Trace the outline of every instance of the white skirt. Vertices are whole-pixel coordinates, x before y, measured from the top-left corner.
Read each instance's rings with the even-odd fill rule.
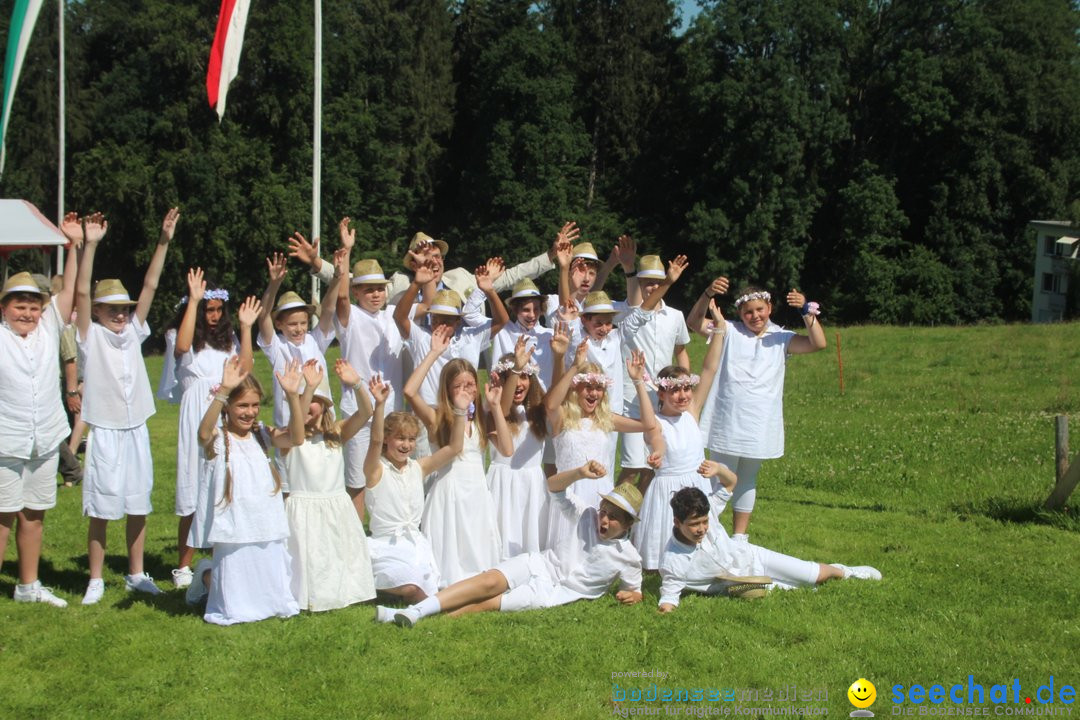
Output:
[[[348,495],[343,491],[331,497],[291,494],[284,503],[290,530],[288,548],[292,561],[292,591],[301,609],[316,611],[332,610],[368,600],[375,596],[375,587],[367,541],[362,524]]]
[[[505,560],[524,553],[539,552],[543,550],[547,535],[548,510],[548,492],[543,468],[539,465],[515,470],[508,464],[492,463],[488,471],[487,481],[495,506],[497,523],[501,539],[501,559]]]
[[[289,617],[299,613],[299,606],[290,589],[290,559],[285,539],[261,543],[218,543],[214,544],[211,583],[204,619],[210,623],[224,625],[257,621],[272,617]]]
[[[649,485],[643,499],[639,521],[634,524],[632,531],[632,541],[642,558],[642,568],[646,570],[657,570],[664,550],[672,536],[674,516],[670,504],[673,494],[684,487],[696,487],[708,496],[711,492],[711,483],[695,472],[682,475],[656,476]],[[714,518],[713,522],[720,522]]]
[[[433,596],[438,592],[440,577],[429,541],[422,535],[418,533],[377,537],[373,536],[368,539],[375,585],[378,590],[387,590],[411,584],[421,588],[426,595]]]
[[[83,489],[83,514],[90,517],[115,521],[127,515],[148,515],[152,511],[151,494],[153,483],[153,464],[147,427],[144,423],[138,427],[120,430],[96,427],[91,428],[86,450]]]

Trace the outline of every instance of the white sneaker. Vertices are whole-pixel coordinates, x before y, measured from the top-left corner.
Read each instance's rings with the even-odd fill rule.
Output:
[[[87,588],[82,601],[82,605],[92,605],[97,603],[102,599],[104,592],[105,586],[102,578],[91,579],[88,584]]]
[[[13,597],[16,602],[37,602],[44,603],[58,607],[67,607],[68,602],[54,595],[51,589],[43,586],[39,580],[35,580],[32,584],[26,585],[16,585]]]
[[[125,575],[125,586],[128,591],[144,592],[153,595],[158,595],[163,592],[157,587],[152,578],[148,573],[144,572],[137,575]]]
[[[393,618],[394,623],[401,627],[412,628],[419,622],[420,618],[419,612],[411,607],[395,611]]]
[[[395,621],[395,617],[396,609],[383,606],[376,606],[376,612],[375,621],[378,623],[391,623]]]
[[[883,578],[881,572],[870,566],[848,566],[834,562],[831,566],[840,569],[843,573],[844,579],[876,580],[879,581]]]
[[[209,592],[204,580],[204,573],[212,569],[212,561],[208,558],[203,558],[197,564],[193,573],[191,582],[186,592],[185,599],[188,605],[195,606],[205,601],[208,596]]]
[[[183,589],[189,587],[192,582],[193,575],[192,570],[187,566],[186,566],[172,570],[171,573],[173,578],[174,586],[179,589]]]

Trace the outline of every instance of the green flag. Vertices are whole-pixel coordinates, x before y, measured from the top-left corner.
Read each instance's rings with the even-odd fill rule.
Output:
[[[10,116],[14,94],[31,35],[44,0],[16,0],[10,26],[5,59],[3,87],[4,91],[2,113],[0,117],[0,175],[3,171],[6,153],[7,126]]]

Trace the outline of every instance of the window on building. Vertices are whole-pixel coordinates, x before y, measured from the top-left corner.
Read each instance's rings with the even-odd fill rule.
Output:
[[[1056,252],[1056,238],[1049,236],[1044,236],[1044,254],[1049,256],[1050,255],[1054,255]]]
[[[1048,293],[1055,291],[1055,275],[1052,273],[1043,273],[1042,286],[1042,291]]]

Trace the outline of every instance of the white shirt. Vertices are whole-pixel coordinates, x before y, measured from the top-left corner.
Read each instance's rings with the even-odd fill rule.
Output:
[[[524,334],[530,339],[529,344],[534,348],[532,359],[539,367],[539,381],[544,392],[550,386],[553,374],[553,357],[551,349],[551,339],[554,333],[551,329],[536,324],[528,331],[515,321],[511,321],[500,330],[493,339],[491,365],[495,365],[504,354],[513,354],[518,338]]]
[[[623,409],[624,387],[623,377],[625,370],[622,347],[623,343],[621,328],[616,327],[602,340],[598,341],[588,337],[588,359],[601,367],[605,375],[614,380],[607,391],[608,406],[611,412],[621,413]],[[567,369],[573,364],[576,347],[582,342],[584,330],[579,320],[574,325],[571,336],[570,346],[564,358]]]
[[[644,353],[646,372],[654,379],[658,378],[659,371],[672,363],[676,346],[684,346],[690,344],[690,337],[682,312],[661,302],[660,306],[652,311],[646,311],[638,307],[633,307],[620,327],[623,339],[623,360],[631,358],[631,350],[637,350]],[[632,383],[624,372],[624,396],[630,403],[637,398]]]
[[[24,338],[13,331],[5,322],[0,327],[0,456],[28,459],[54,452],[70,432],[60,394],[59,337],[63,325],[54,300],[44,307],[38,326]]]
[[[756,336],[740,322],[728,321],[720,367],[709,394],[709,400],[702,412],[702,431],[708,448],[713,451],[747,458],[766,459],[782,457],[784,448],[783,391],[788,346],[797,333],[782,328],[770,321],[761,336]]]
[[[471,326],[462,324],[451,339],[449,346],[436,361],[421,385],[420,394],[424,401],[434,409],[437,405],[438,386],[442,369],[451,359],[461,358],[470,362],[474,368],[479,367],[481,354],[491,341],[491,321],[487,320],[479,325]],[[410,335],[406,341],[415,368],[420,365],[431,349],[431,330],[411,321]],[[484,299],[483,293],[473,293],[466,304],[466,308],[475,302],[482,303]]]
[[[155,411],[151,388],[141,352],[141,345],[150,335],[150,328],[133,311],[122,332],[116,333],[95,322],[91,322],[86,338],[78,334],[79,352],[85,360],[85,379],[82,409],[82,419],[90,426],[114,429],[128,429],[142,426]]]
[[[400,470],[384,458],[380,458],[382,472],[380,480],[374,487],[368,486],[365,491],[367,509],[369,514],[369,528],[372,537],[388,537],[400,535],[418,536],[424,504],[423,476],[419,463],[413,459],[408,459],[405,467]]]
[[[717,576],[730,574],[731,569],[724,561],[725,553],[719,550],[708,534],[699,545],[685,543],[679,540],[672,534],[663,553],[660,563],[661,586],[659,604],[679,605],[681,591],[688,589],[708,594],[720,594],[724,585],[717,580]]]
[[[402,340],[392,316],[394,309],[393,305],[373,313],[351,304],[348,325],[343,328],[335,313],[334,324],[341,347],[341,354],[357,372],[365,383],[370,380],[375,373],[381,373],[384,381],[390,384],[390,394],[385,404],[385,414],[402,409],[403,403],[399,393],[403,385]],[[342,387],[341,408],[346,415],[354,414],[358,408],[353,390]]]
[[[325,359],[325,351],[334,337],[333,333],[325,336],[317,327],[306,333],[301,346],[288,341],[280,333],[275,333],[269,344],[264,343],[261,334],[258,335],[257,344],[271,364],[273,373],[274,423],[277,427],[285,427],[289,424],[290,413],[284,392],[277,378],[276,373],[284,374],[288,363],[295,360],[303,364],[309,360],[315,359],[323,369],[324,373],[320,387],[329,397],[331,393],[329,379],[330,370]]]

